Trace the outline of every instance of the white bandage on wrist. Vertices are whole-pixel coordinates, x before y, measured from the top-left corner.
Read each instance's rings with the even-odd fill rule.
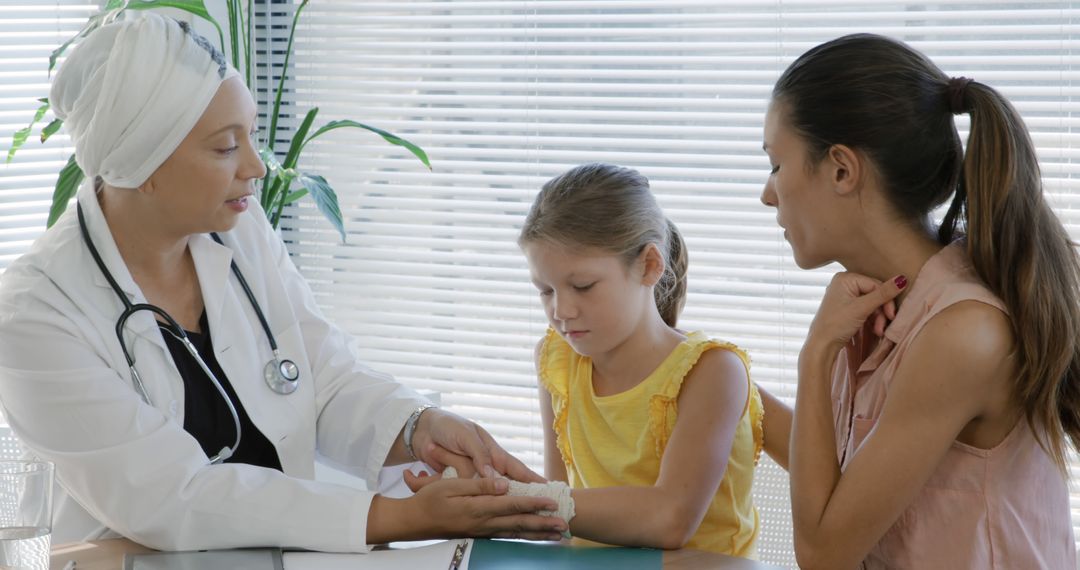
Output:
[[[509,486],[508,494],[512,496],[541,497],[551,498],[556,501],[558,505],[556,511],[541,510],[535,513],[542,516],[553,516],[561,518],[567,525],[567,530],[562,533],[565,538],[570,538],[569,523],[575,515],[575,504],[571,494],[571,489],[566,483],[559,481],[552,481],[545,483],[528,483],[511,480],[500,475],[499,477],[508,480]],[[447,467],[442,474],[443,478],[450,479],[459,477],[454,467]]]

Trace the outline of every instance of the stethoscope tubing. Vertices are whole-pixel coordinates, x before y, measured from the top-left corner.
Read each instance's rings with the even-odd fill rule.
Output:
[[[124,326],[130,317],[140,311],[151,311],[165,321],[160,327],[182,343],[226,403],[233,420],[236,436],[232,447],[224,447],[218,454],[210,458],[211,464],[221,463],[232,455],[238,447],[241,439],[241,425],[238,411],[219,380],[199,354],[182,327],[164,309],[149,303],[133,304],[120,287],[103,261],[89,234],[81,204],[77,203],[77,214],[82,236],[95,262],[111,287],[125,306],[115,325],[115,332],[130,371],[136,391],[147,405],[152,405],[148,392],[135,366],[135,359],[128,350],[123,333]],[[282,364],[287,363],[294,372],[291,378],[281,373],[282,378],[272,382],[267,377],[267,385],[275,392],[285,395],[295,391],[298,378],[296,365],[288,360],[280,361],[277,344],[268,322],[234,259],[230,264],[264,331],[274,357],[266,367],[273,365],[279,370],[283,368]],[[214,232],[210,236],[219,244],[224,245],[220,237]]]

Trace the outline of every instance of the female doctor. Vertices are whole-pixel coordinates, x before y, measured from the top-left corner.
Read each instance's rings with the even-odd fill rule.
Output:
[[[481,427],[448,412],[426,408],[424,400],[402,385],[361,365],[349,345],[349,337],[322,316],[312,293],[252,197],[252,182],[265,172],[251,138],[257,112],[248,89],[216,50],[182,24],[149,12],[99,28],[80,43],[58,72],[49,95],[52,108],[64,120],[87,180],[66,214],[5,272],[0,283],[0,401],[9,424],[31,453],[57,465],[53,543],[121,535],[158,549],[198,549],[277,545],[327,551],[365,551],[370,543],[453,536],[514,536],[557,540],[566,523],[531,513],[557,506],[551,499],[506,496],[506,480],[492,478],[447,480],[429,486],[408,499],[395,499],[312,480],[316,453],[374,485],[380,467],[418,458],[438,467],[458,457],[487,476],[497,471],[516,479],[540,479],[501,449]]]

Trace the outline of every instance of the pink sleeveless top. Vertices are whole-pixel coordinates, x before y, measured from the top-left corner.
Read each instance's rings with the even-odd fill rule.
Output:
[[[1071,527],[1068,482],[1037,442],[1025,419],[1021,419],[1003,441],[991,449],[980,449],[955,441],[921,492],[867,556],[862,568],[963,569],[1076,569],[1076,548]],[[849,360],[862,363],[853,374],[843,353],[836,363],[832,389],[838,458],[844,470],[879,417],[897,368],[914,338],[931,318],[955,303],[972,299],[1006,311],[1001,301],[982,283],[968,261],[962,242],[954,242],[927,261],[883,339]]]

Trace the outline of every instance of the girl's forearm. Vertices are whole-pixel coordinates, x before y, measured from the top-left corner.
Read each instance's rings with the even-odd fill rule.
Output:
[[[678,494],[658,487],[643,487],[622,486],[604,488],[576,489],[572,492],[576,514],[570,524],[571,533],[575,536],[599,542],[628,546],[674,549],[683,547],[696,531],[707,509],[707,504],[698,509],[689,507],[679,500]]]

